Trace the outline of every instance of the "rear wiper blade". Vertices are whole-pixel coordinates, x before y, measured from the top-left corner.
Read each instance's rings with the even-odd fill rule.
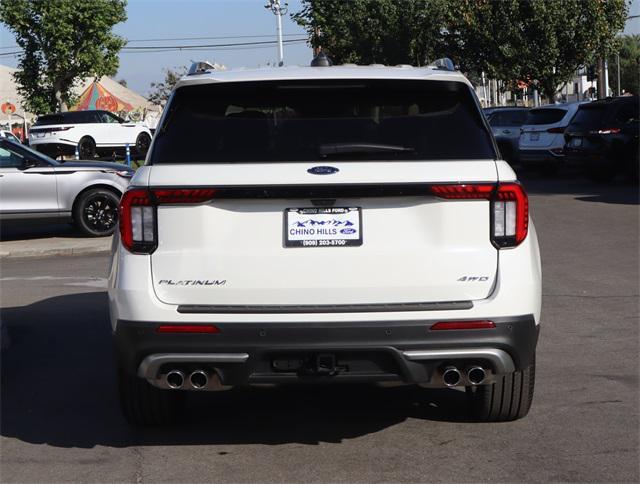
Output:
[[[415,152],[414,148],[396,145],[381,144],[373,143],[334,143],[330,144],[323,144],[319,146],[319,155],[326,156],[337,154],[377,153],[399,153],[404,152],[406,153]]]

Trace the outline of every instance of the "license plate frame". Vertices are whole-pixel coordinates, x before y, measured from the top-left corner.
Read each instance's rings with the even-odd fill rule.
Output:
[[[296,207],[285,209],[283,219],[283,241],[284,247],[356,247],[363,245],[362,222],[362,207]],[[306,230],[306,233],[292,233],[292,230]]]
[[[534,133],[530,133],[530,141],[539,141],[540,137],[540,134],[536,132],[532,132]]]

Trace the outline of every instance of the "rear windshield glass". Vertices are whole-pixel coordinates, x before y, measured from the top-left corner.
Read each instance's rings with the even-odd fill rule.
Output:
[[[180,88],[175,92],[161,127],[157,132],[150,163],[207,163],[322,160],[326,158],[403,160],[422,159],[493,159],[495,155],[489,134],[470,89],[462,83],[438,81],[391,81],[361,80],[317,81],[269,81],[199,85]]]
[[[523,125],[526,120],[529,112],[525,109],[519,109],[521,110],[507,111],[497,111],[492,114],[489,119],[490,125],[495,127],[506,126],[519,126]]]
[[[573,128],[586,128],[588,129],[601,127],[600,126],[607,111],[605,106],[586,106],[579,108],[576,114],[569,125]]]
[[[562,109],[546,108],[542,108],[529,111],[528,116],[525,122],[526,125],[538,125],[553,124],[561,121],[565,115],[566,115],[567,111]]]

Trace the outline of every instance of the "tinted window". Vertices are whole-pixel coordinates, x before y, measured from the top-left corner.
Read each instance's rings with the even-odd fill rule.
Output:
[[[606,106],[602,105],[589,105],[587,106],[581,106],[572,120],[570,124],[571,128],[584,129],[591,129],[600,127],[607,111]]]
[[[24,164],[24,156],[16,151],[9,149],[9,145],[0,146],[0,168],[21,168]]]
[[[619,123],[624,124],[630,122],[634,120],[638,120],[638,105],[631,103],[624,103],[618,110],[615,116],[615,121]]]
[[[452,82],[346,80],[332,81],[247,82],[185,86],[175,92],[161,128],[157,130],[151,163],[199,163],[322,160],[326,155],[327,147],[340,146],[348,150],[338,156],[343,159],[491,159],[495,157],[492,143],[470,89],[462,83]]]
[[[76,111],[74,112],[68,112],[42,116],[38,118],[34,126],[40,126],[60,124],[73,124],[96,123],[100,122],[100,120],[97,112],[93,111]]]
[[[528,116],[524,124],[529,125],[538,125],[553,124],[561,121],[565,115],[566,115],[567,111],[563,109],[549,108],[543,108],[539,109],[529,110]]]
[[[528,115],[528,111],[524,109],[519,110],[509,111],[497,111],[490,116],[490,120],[489,122],[491,126],[499,127],[502,126],[519,126],[523,125],[526,120]]]

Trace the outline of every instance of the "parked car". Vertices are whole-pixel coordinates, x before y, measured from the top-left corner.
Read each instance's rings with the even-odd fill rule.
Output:
[[[131,153],[140,156],[145,156],[150,144],[152,136],[150,131],[144,124],[128,122],[110,112],[101,110],[88,110],[84,111],[64,112],[40,116],[29,132],[29,144],[36,149],[52,157],[65,156],[73,156],[78,149],[80,159],[93,159],[96,155],[103,156],[110,156],[114,153],[124,153],[126,145],[130,145]]]
[[[633,179],[638,180],[639,164],[639,135],[640,127],[639,100],[638,96],[624,96],[595,101],[581,106],[565,131],[565,154],[569,163],[581,166],[591,178],[600,181],[611,180],[617,173],[628,173]]]
[[[518,160],[518,152],[520,133],[520,129],[527,118],[529,109],[522,107],[507,107],[499,109],[494,109],[488,116],[488,121],[490,125],[503,159],[514,165]]]
[[[6,130],[0,130],[0,138],[5,138],[13,141],[20,144],[21,143],[19,139],[11,132]]]
[[[564,131],[575,114],[580,103],[549,105],[530,109],[526,120],[521,129],[518,153],[520,164],[526,167],[534,167],[546,172],[555,172],[564,161]]]
[[[112,234],[118,221],[118,205],[121,195],[126,189],[134,171],[121,164],[101,162],[71,162],[62,164],[32,149],[6,138],[0,138],[0,221],[33,219],[64,220],[72,221],[84,234],[91,236],[104,236]]]
[[[114,247],[109,283],[110,314],[116,345],[122,407],[129,422],[138,425],[166,423],[179,414],[184,391],[210,391],[258,383],[400,382],[440,388],[467,388],[473,417],[498,422],[526,416],[533,398],[536,346],[540,320],[541,282],[539,250],[525,192],[509,165],[499,157],[469,81],[444,60],[439,68],[341,66],[206,72],[195,68],[175,88],[149,154],[121,201],[120,237]]]

